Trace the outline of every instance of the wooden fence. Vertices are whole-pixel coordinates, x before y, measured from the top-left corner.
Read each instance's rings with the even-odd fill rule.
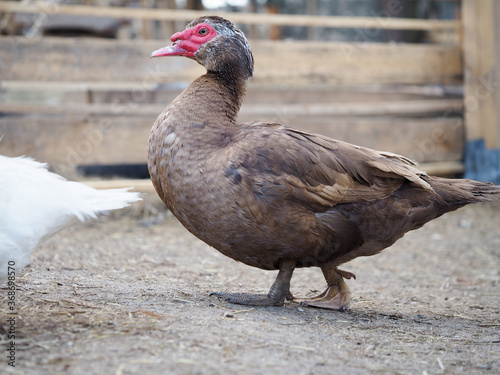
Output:
[[[403,154],[416,159],[430,173],[451,175],[463,172],[466,146],[485,139],[484,153],[500,148],[498,109],[498,53],[484,53],[489,49],[496,52],[494,14],[500,14],[498,3],[488,0],[480,2],[491,6],[486,10],[474,1],[463,0],[463,20],[421,20],[390,18],[324,17],[230,13],[221,14],[237,23],[391,29],[448,30],[464,43],[436,44],[345,43],[301,41],[292,42],[256,40],[251,41],[256,63],[256,71],[240,114],[240,120],[269,120],[318,132],[353,143]],[[149,60],[149,53],[169,42],[166,36],[164,41],[101,40],[90,38],[71,39],[50,37],[34,38],[0,36],[0,75],[1,79],[0,130],[3,135],[0,152],[6,155],[29,155],[50,163],[59,172],[83,165],[143,164],[146,160],[146,147],[149,130],[157,115],[192,79],[204,72],[194,61],[178,58]],[[37,3],[0,2],[0,12],[39,12],[47,14],[70,14],[163,20],[190,20],[206,12],[63,5],[47,7]],[[485,17],[492,21],[483,23]]]

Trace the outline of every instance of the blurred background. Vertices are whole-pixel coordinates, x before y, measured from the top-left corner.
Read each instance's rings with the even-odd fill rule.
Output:
[[[449,176],[464,176],[500,183],[500,2],[492,0],[239,0],[146,0],[138,1],[102,0],[93,1],[0,1],[0,137],[0,154],[11,156],[27,155],[49,164],[51,169],[67,177],[103,187],[130,185],[131,178],[139,190],[151,191],[146,164],[148,132],[156,118],[175,96],[205,70],[190,60],[181,58],[149,59],[150,52],[169,43],[170,36],[199,15],[216,14],[229,19],[244,31],[251,43],[256,66],[240,116],[240,121],[265,120],[305,129],[364,146],[403,154],[419,162],[428,173]]]

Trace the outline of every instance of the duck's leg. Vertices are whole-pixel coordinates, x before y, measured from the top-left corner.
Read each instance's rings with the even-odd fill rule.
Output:
[[[235,293],[215,292],[210,294],[222,299],[227,302],[244,305],[263,306],[282,306],[286,298],[289,300],[294,299],[289,290],[291,278],[297,262],[290,260],[282,260],[279,264],[279,272],[275,281],[271,287],[267,295],[263,295],[244,293]]]
[[[328,285],[327,289],[322,293],[315,297],[311,298],[293,299],[297,302],[304,306],[311,306],[321,308],[345,311],[349,307],[350,299],[350,292],[348,287],[343,278],[351,279],[349,278],[356,278],[355,275],[349,272],[340,270],[335,266],[329,265],[323,265],[321,268]]]

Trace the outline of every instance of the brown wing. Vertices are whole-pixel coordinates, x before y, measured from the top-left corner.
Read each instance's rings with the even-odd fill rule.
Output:
[[[432,190],[428,183],[420,178],[426,174],[419,170],[411,160],[399,155],[367,149],[304,131],[282,127],[278,124],[255,123],[244,124],[246,133],[230,155],[232,165],[247,171],[258,193],[270,198],[274,197],[295,201],[319,213],[340,203],[368,201],[386,197],[394,192],[407,180],[426,190]]]

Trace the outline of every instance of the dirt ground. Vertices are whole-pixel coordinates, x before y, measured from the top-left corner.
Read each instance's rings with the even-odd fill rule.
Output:
[[[250,268],[225,257],[192,236],[151,197],[143,204],[93,222],[73,226],[41,244],[32,256],[32,264],[18,274],[15,369],[7,365],[7,292],[0,288],[0,327],[2,343],[1,374],[300,374],[499,374],[500,367],[500,203],[472,205],[441,218],[410,234],[379,255],[352,261],[342,268],[357,274],[357,280],[348,281],[353,297],[351,309],[344,313],[301,307],[295,303],[288,303],[283,307],[254,308],[228,304],[209,296],[209,292],[224,290],[266,293],[277,273]],[[326,286],[319,269],[298,269],[292,280],[292,292],[297,296],[310,295]]]

